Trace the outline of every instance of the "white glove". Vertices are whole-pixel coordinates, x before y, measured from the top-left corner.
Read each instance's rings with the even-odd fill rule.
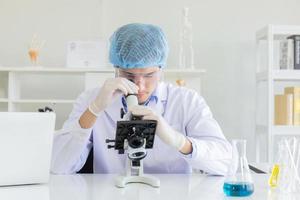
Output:
[[[102,111],[110,105],[115,99],[117,97],[122,94],[126,95],[129,94],[137,94],[139,89],[137,85],[130,81],[125,78],[117,77],[119,78],[115,78],[107,79],[104,83],[99,93],[94,101],[90,104],[89,109],[95,116],[98,116],[101,111]]]
[[[185,144],[186,142],[186,137],[180,133],[176,131],[170,126],[168,124],[162,116],[156,114],[151,108],[144,106],[137,105],[129,108],[129,110],[133,115],[142,116],[144,120],[156,120],[157,122],[156,133],[160,138],[162,141],[171,146],[176,148],[177,150],[181,150]]]

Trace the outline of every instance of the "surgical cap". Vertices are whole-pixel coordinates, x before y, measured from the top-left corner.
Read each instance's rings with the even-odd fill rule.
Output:
[[[143,68],[153,66],[159,66],[163,68],[166,64],[167,57],[169,49],[167,43],[166,38],[162,30],[157,26],[152,25],[148,24],[132,23],[123,26],[116,30],[110,39],[110,46],[109,57],[110,61],[115,67],[119,67],[124,69],[139,68]]]

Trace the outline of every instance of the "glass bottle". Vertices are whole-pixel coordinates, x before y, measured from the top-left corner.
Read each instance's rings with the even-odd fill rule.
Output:
[[[180,35],[179,54],[179,68],[184,69],[194,69],[194,57],[193,40],[193,35],[192,24],[189,18],[189,9],[188,7],[184,7],[182,13],[182,18]]]
[[[224,193],[228,196],[247,196],[251,195],[254,191],[254,187],[252,178],[248,164],[248,162],[246,156],[246,140],[232,140],[232,161],[228,170],[223,187],[223,189]]]

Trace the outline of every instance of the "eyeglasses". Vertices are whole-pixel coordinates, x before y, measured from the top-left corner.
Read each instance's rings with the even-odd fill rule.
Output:
[[[159,68],[159,70],[147,73],[132,73],[121,69],[117,69],[117,75],[118,77],[122,77],[132,81],[139,80],[141,78],[146,81],[153,81],[158,80],[158,78],[160,74],[161,70]]]

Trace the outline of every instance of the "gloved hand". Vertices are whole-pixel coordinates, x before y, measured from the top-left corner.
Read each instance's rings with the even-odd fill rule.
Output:
[[[115,78],[107,79],[104,83],[99,93],[94,101],[90,104],[89,109],[94,115],[98,116],[101,111],[102,111],[110,105],[115,99],[117,97],[123,93],[124,95],[131,94],[137,94],[139,89],[137,85],[136,85],[132,82],[126,79],[127,78],[117,77],[119,78]]]
[[[142,116],[144,120],[156,120],[157,122],[156,134],[159,136],[162,141],[178,150],[181,150],[185,144],[187,140],[185,136],[175,130],[170,126],[168,124],[162,116],[155,113],[151,108],[144,106],[137,105],[135,106],[129,107],[129,111],[132,112],[133,115]]]

